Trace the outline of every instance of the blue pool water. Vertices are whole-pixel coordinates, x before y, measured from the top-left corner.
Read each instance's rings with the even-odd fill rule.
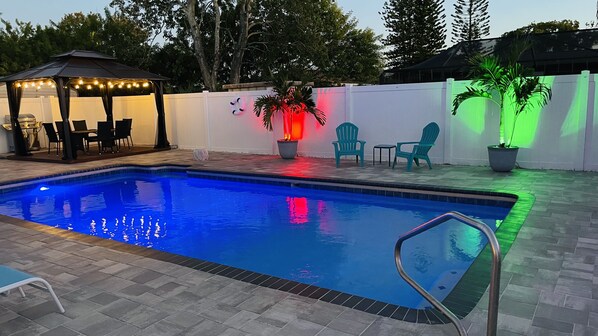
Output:
[[[449,211],[458,211],[481,220],[495,229],[508,212],[508,208],[427,201],[342,192],[188,177],[184,172],[143,173],[139,172],[121,172],[115,174],[84,178],[80,180],[36,184],[0,195],[0,213],[10,216],[82,233],[215,262],[408,307],[422,307],[422,298],[402,280],[395,269],[393,247],[399,235],[432,218]],[[406,242],[403,248],[407,272],[440,299],[447,295],[486,244],[486,240],[479,232],[462,224],[451,222]]]

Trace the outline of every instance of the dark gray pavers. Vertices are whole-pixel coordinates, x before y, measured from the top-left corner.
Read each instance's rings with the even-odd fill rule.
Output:
[[[169,263],[93,245],[88,242],[75,240],[13,225],[0,222],[0,262],[43,276],[54,286],[67,311],[64,315],[53,312],[46,293],[32,289],[24,300],[15,291],[8,297],[0,296],[0,335],[217,335],[221,336],[268,335],[315,335],[319,336],[376,335],[456,335],[453,325],[424,325],[403,322],[218,276]],[[348,164],[335,169],[333,159],[299,158],[295,160],[282,160],[275,156],[211,153],[208,161],[194,162],[191,151],[177,150],[132,157],[70,165],[0,160],[0,182],[117,164],[155,164],[159,162],[190,165],[194,168],[232,172],[285,174],[306,176],[471,189],[527,192],[534,195],[535,202],[513,245],[503,261],[499,323],[499,335],[598,335],[598,269],[596,263],[598,245],[598,173],[530,170],[519,169],[507,174],[495,174],[485,167],[467,167],[435,165],[433,170],[416,168],[410,173],[404,172],[404,164],[393,170],[383,165],[360,167]],[[463,321],[471,336],[485,333],[487,294]]]
[[[82,335],[82,334],[62,326],[57,326],[59,327],[54,328],[43,333],[42,336],[73,336]]]

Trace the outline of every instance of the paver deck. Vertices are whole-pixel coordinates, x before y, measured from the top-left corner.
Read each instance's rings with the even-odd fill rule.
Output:
[[[17,293],[0,297],[0,335],[229,335],[340,335],[455,335],[452,325],[434,326],[403,322],[198,271],[189,268],[14,225],[0,221],[0,262],[41,276],[53,284],[67,312],[63,315],[56,312],[46,293],[36,290],[27,290],[28,297],[24,299]],[[508,174],[493,173],[489,168],[435,165],[433,170],[415,167],[411,173],[404,172],[404,163],[394,170],[384,165],[357,167],[353,160],[342,161],[340,168],[335,168],[334,159],[302,158],[283,160],[276,156],[211,153],[209,161],[193,162],[191,150],[174,150],[164,152],[69,165],[0,160],[0,182],[41,176],[118,164],[185,164],[204,169],[238,172],[251,172],[326,178],[336,178],[499,191],[518,191],[534,194],[536,201],[515,242],[503,261],[499,323],[499,335],[598,335],[598,268],[595,263],[598,249],[598,173],[518,169]],[[487,294],[464,320],[470,335],[484,335]]]

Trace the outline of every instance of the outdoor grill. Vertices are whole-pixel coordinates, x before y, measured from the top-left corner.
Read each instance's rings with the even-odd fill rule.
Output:
[[[38,133],[42,126],[42,122],[38,122],[33,114],[20,114],[18,118],[19,123],[22,130],[24,139],[27,146],[27,150],[40,150],[40,145],[38,137]],[[14,143],[12,131],[12,127],[10,119],[10,115],[5,115],[4,122],[2,126],[7,132],[8,138],[8,142],[10,151],[14,151]]]

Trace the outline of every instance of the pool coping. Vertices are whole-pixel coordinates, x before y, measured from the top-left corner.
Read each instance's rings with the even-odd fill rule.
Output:
[[[126,165],[113,165],[0,183],[0,194],[40,180],[50,181],[75,179],[97,174],[106,175],[125,170],[162,171],[172,171],[185,172],[191,176],[199,175],[213,179],[238,180],[316,188],[420,199],[461,202],[486,205],[512,203],[511,210],[495,233],[500,244],[503,259],[510,248],[533,204],[535,198],[530,194],[503,190],[495,191],[453,188],[401,183],[365,182],[360,180],[300,177],[284,175],[216,171],[183,165]],[[450,323],[437,309],[413,309],[294,281],[198,259],[87,235],[6,216],[0,214],[0,220],[7,223],[66,238],[73,239],[111,249],[171,263],[249,283],[339,305],[373,314],[409,322],[433,324]],[[476,306],[489,285],[491,252],[489,246],[485,247],[457,284],[442,302],[446,306],[460,318],[465,317]]]

